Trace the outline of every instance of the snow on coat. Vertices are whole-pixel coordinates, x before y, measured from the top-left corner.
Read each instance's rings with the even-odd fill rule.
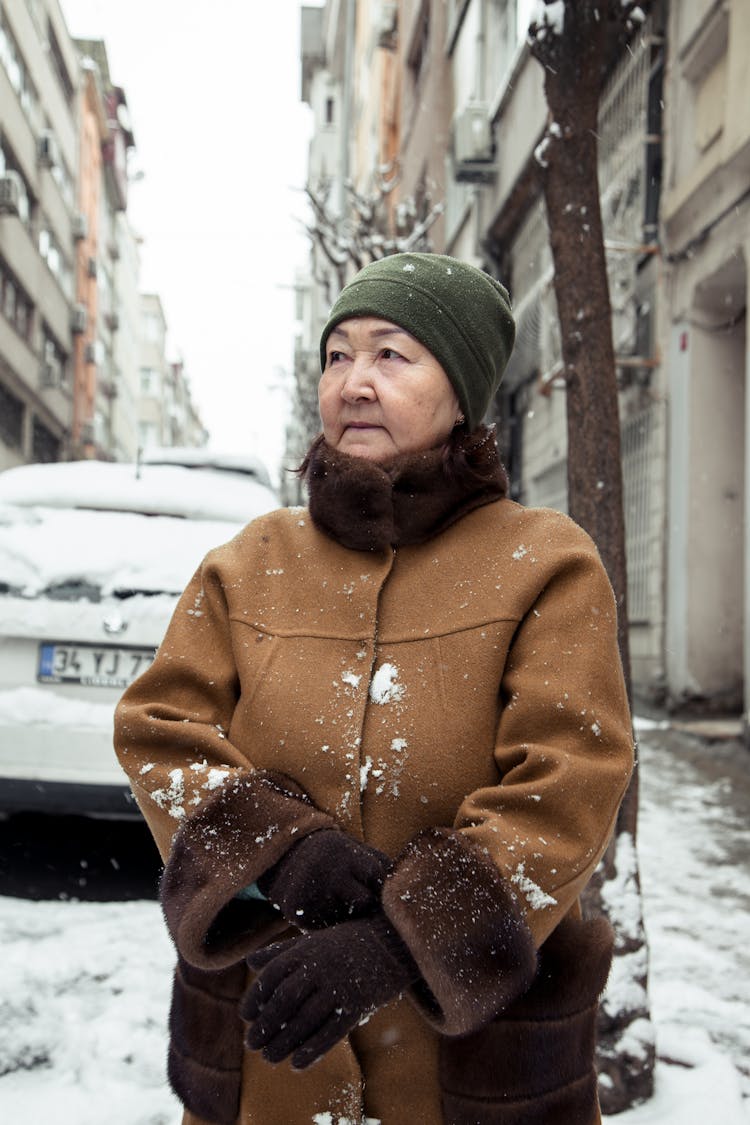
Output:
[[[127,692],[117,712],[117,751],[164,859],[172,854],[167,912],[185,973],[234,972],[244,954],[282,929],[266,903],[237,903],[233,896],[276,862],[300,835],[333,823],[398,860],[384,891],[384,908],[410,947],[428,986],[380,1011],[308,1071],[297,1072],[240,1049],[236,1026],[225,1056],[242,1073],[242,1123],[300,1125],[327,1113],[337,1122],[375,1116],[385,1125],[443,1121],[438,1073],[442,1036],[474,1034],[529,986],[503,978],[502,917],[516,920],[538,949],[562,924],[577,925],[579,897],[604,852],[632,769],[632,736],[616,641],[616,612],[612,592],[594,544],[580,528],[557,511],[527,509],[504,498],[470,512],[423,543],[354,551],[316,528],[305,508],[266,514],[207,557],[182,597],[153,666]]]

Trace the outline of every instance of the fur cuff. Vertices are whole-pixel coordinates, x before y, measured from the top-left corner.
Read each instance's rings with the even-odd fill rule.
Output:
[[[538,974],[529,990],[484,1028],[464,1038],[442,1039],[440,1046],[440,1077],[445,1120],[455,1125],[556,1125],[560,1122],[574,1122],[578,1125],[597,1125],[600,1121],[594,1053],[598,999],[605,986],[612,958],[613,932],[605,918],[582,921],[566,917],[540,949]]]
[[[383,907],[417,962],[423,980],[413,989],[413,996],[431,1023],[444,1035],[463,1035],[483,1026],[529,987],[536,970],[536,954],[532,936],[522,917],[514,893],[493,864],[458,832],[445,829],[427,829],[410,842],[384,885]]]
[[[180,955],[191,964],[207,969],[222,968],[240,961],[255,948],[288,927],[277,910],[264,900],[235,899],[237,892],[255,882],[260,875],[275,864],[294,843],[318,829],[335,825],[332,817],[318,810],[300,788],[282,775],[255,770],[221,789],[216,796],[184,821],[177,832],[161,883],[161,900],[169,931]]]
[[[238,1016],[238,1003],[247,979],[245,963],[217,972],[198,970],[179,958],[174,980],[170,1020],[170,1042],[168,1060],[168,1075],[171,1087],[186,1108],[203,1120],[225,1125],[233,1125],[239,1112],[241,1084],[243,1026]]]

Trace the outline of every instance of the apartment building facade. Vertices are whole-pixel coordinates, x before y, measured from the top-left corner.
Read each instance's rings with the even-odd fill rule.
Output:
[[[193,401],[183,361],[170,361],[167,357],[167,322],[160,297],[156,294],[140,294],[139,363],[138,422],[138,448],[142,451],[163,447],[202,446],[207,443],[208,435]]]
[[[74,343],[74,413],[72,439],[73,455],[126,459],[134,456],[137,446],[137,423],[134,405],[138,384],[137,354],[125,332],[138,324],[131,311],[138,308],[139,266],[136,240],[128,222],[129,159],[135,146],[124,89],[112,82],[105,43],[100,40],[75,40],[81,75],[78,184],[79,210],[76,219],[77,299],[75,313],[80,330]]]
[[[748,215],[748,70],[739,62],[750,46],[750,13],[740,0],[691,0],[690,4],[644,3],[646,19],[610,67],[599,113],[599,181],[613,312],[613,331],[620,395],[629,577],[629,614],[635,690],[674,707],[696,704],[748,713],[746,684],[750,654],[750,601],[747,462],[747,338],[745,322]],[[393,29],[379,44],[396,62],[387,99],[370,80],[366,116],[358,105],[357,73],[373,73],[372,59],[353,60],[352,118],[348,136],[350,173],[361,182],[373,170],[357,165],[358,155],[378,148],[357,138],[358,120],[396,152],[402,198],[418,193],[427,173],[442,161],[445,214],[432,246],[479,265],[510,285],[518,327],[517,345],[494,409],[514,496],[523,503],[567,507],[565,391],[560,379],[560,345],[546,215],[536,163],[547,116],[542,70],[524,42],[530,4],[514,0],[400,0],[399,4],[352,5],[356,16]],[[326,4],[323,21],[341,17],[341,5]],[[306,323],[308,351],[318,324]],[[353,43],[369,42],[361,27]]]
[[[140,445],[141,317],[139,241],[130,224],[127,208],[135,141],[124,89],[112,81],[105,43],[100,40],[72,40],[58,0],[0,0],[0,470],[27,462],[77,458],[133,459]],[[180,442],[203,444],[207,436],[195,409],[181,364],[176,364],[162,384],[166,398],[160,412],[178,420],[163,430],[178,433]]]
[[[78,147],[76,122],[77,58],[57,0],[29,0],[28,4],[3,1],[0,5],[0,364],[0,469],[32,460],[55,460],[66,454],[73,414],[72,318],[75,299],[74,228]]]
[[[671,3],[668,24],[669,80],[664,131],[668,137],[661,216],[664,289],[663,349],[669,369],[668,421],[672,440],[669,447],[667,549],[670,561],[667,600],[666,656],[668,680],[677,694],[725,698],[730,706],[744,694],[747,717],[750,686],[750,344],[747,329],[747,279],[750,250],[750,78],[747,62],[750,45],[750,7],[741,0],[694,0],[687,4]]]

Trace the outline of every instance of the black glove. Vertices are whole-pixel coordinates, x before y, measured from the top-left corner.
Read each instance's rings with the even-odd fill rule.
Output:
[[[292,846],[278,862],[257,880],[258,887],[265,896],[280,909],[285,919],[303,928],[316,929],[341,921],[375,912],[380,908],[380,889],[392,863],[387,856],[338,829],[331,828],[315,831]]]
[[[419,969],[396,931],[382,914],[372,918],[344,922],[323,931],[305,934],[270,946],[247,957],[248,964],[259,973],[243,999],[239,1013],[250,1025],[246,1038],[249,1049],[261,1050],[267,1060],[275,1064],[290,1055],[293,1067],[303,1070],[324,1054],[367,1016],[400,994],[410,984],[419,979]]]

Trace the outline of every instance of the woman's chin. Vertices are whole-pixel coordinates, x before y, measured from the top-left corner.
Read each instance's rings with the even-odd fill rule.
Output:
[[[390,439],[380,430],[369,431],[345,432],[338,443],[337,448],[350,456],[358,457],[375,462],[384,461],[393,457],[396,452]]]

